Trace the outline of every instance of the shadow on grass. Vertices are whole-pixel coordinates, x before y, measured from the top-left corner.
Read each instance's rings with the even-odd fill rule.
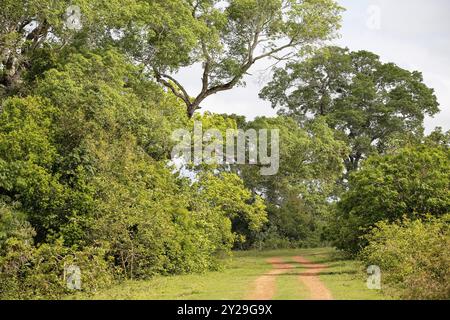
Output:
[[[314,261],[304,262],[300,263],[289,258],[289,259],[284,260],[281,262],[275,262],[267,263],[273,265],[278,265],[289,264],[296,265],[295,268],[300,268],[298,267],[304,266],[306,269],[310,266],[315,267],[319,264],[326,264],[326,267],[330,267],[335,266],[346,260],[344,260],[326,259],[318,261]]]
[[[309,271],[301,272],[294,272],[286,273],[275,275],[265,274],[268,276],[313,276],[332,275],[353,275],[358,274],[358,272],[354,270],[342,270],[338,271],[325,271],[317,273],[318,272],[307,272]]]

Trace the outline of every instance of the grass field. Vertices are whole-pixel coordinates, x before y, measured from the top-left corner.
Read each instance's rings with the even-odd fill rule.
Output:
[[[332,294],[334,299],[343,300],[363,299],[368,300],[388,298],[379,291],[366,289],[364,269],[357,262],[343,259],[334,249],[325,248],[323,249],[306,249],[267,251],[262,252],[258,251],[236,252],[223,271],[200,274],[173,276],[158,276],[146,281],[127,281],[91,296],[81,294],[70,297],[76,299],[166,299],[174,300],[178,299],[195,300],[202,299],[213,300],[239,300],[244,299],[254,287],[254,281],[260,276],[271,269],[271,265],[265,261],[271,257],[278,257],[289,263],[293,262],[292,256],[301,255],[314,262],[325,264],[329,267],[321,273],[319,277]],[[299,281],[298,276],[304,270],[301,266],[297,266],[286,273],[276,277],[277,290],[274,299],[291,300],[301,300],[308,299],[309,293],[303,284]]]

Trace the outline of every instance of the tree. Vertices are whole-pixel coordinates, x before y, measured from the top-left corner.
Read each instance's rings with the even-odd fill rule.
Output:
[[[321,41],[331,39],[339,25],[342,8],[337,5],[334,0],[230,0],[226,1],[210,0],[191,0],[183,2],[182,6],[190,11],[194,21],[192,27],[197,30],[197,37],[195,43],[186,57],[186,51],[182,49],[181,54],[185,59],[176,60],[177,67],[187,66],[198,63],[202,65],[203,72],[201,81],[202,85],[200,93],[192,98],[182,85],[169,73],[171,64],[166,63],[162,64],[160,59],[151,59],[159,53],[153,51],[153,38],[146,38],[140,41],[147,41],[147,45],[140,51],[139,56],[148,58],[144,63],[153,70],[156,80],[169,89],[186,104],[188,117],[191,117],[207,97],[222,91],[229,90],[242,83],[242,78],[256,62],[266,58],[272,58],[278,61],[295,56],[300,48],[304,49]],[[187,47],[191,45],[189,40]]]
[[[366,245],[366,241],[360,238],[372,227],[378,222],[384,220],[391,222],[401,219],[405,217],[413,220],[422,218],[427,214],[437,217],[447,213],[450,206],[449,184],[450,180],[450,151],[447,145],[420,144],[403,148],[384,156],[373,156],[366,160],[360,170],[351,174],[349,182],[349,189],[343,196],[337,207],[332,235],[338,248],[354,253],[358,252]]]
[[[227,0],[144,0],[108,1],[96,0],[87,2],[81,1],[24,0],[20,1],[3,0],[0,22],[3,27],[0,33],[0,89],[10,94],[18,90],[28,71],[37,76],[52,67],[53,58],[62,48],[74,46],[78,49],[103,49],[109,46],[120,48],[134,64],[144,64],[158,82],[172,91],[186,106],[189,117],[199,108],[202,101],[209,96],[221,91],[228,90],[242,83],[242,78],[257,61],[270,57],[279,60],[294,56],[300,48],[305,50],[323,40],[331,39],[339,25],[341,8],[332,0]],[[201,63],[203,67],[201,92],[193,99],[172,74],[179,68]],[[70,19],[77,20],[73,27]]]
[[[86,50],[104,49],[110,46],[123,49],[135,62],[152,60],[155,65],[173,68],[188,62],[188,54],[194,46],[198,28],[185,0],[114,0],[110,1],[96,0],[87,1],[77,0],[54,1],[50,0],[1,0],[0,21],[0,90],[12,94],[20,88],[23,81],[31,73],[37,76],[54,66],[55,55],[60,54],[62,49],[74,47],[78,50]],[[144,36],[146,43],[141,42]],[[143,45],[145,50],[139,51]]]
[[[329,126],[339,131],[342,139],[348,143],[352,150],[346,162],[347,171],[352,171],[358,168],[361,160],[374,153],[382,153],[386,151],[390,139],[395,136],[410,134],[422,136],[424,115],[435,115],[439,110],[434,91],[424,84],[422,75],[418,71],[410,72],[399,67],[392,63],[382,63],[377,55],[366,51],[351,52],[347,49],[330,47],[322,50],[311,58],[300,62],[289,63],[285,68],[276,70],[273,80],[260,93],[261,98],[271,101],[273,108],[281,108],[280,113],[289,115],[301,122],[320,116],[324,116]]]
[[[118,6],[118,1],[99,1],[95,0],[88,3],[81,1],[23,0],[1,0],[0,23],[2,27],[0,31],[0,88],[9,92],[14,90],[22,82],[25,72],[30,70],[35,62],[37,52],[44,50],[53,50],[57,51],[66,46],[82,40],[85,44],[89,39],[92,45],[99,41],[101,37],[108,35],[109,28],[113,25],[122,21],[124,14],[116,14],[123,6]]]

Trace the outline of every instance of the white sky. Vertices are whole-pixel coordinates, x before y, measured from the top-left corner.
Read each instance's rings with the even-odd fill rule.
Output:
[[[446,0],[337,0],[346,10],[343,17],[343,26],[340,31],[341,37],[336,43],[354,50],[368,50],[380,55],[383,62],[393,62],[405,69],[422,71],[427,86],[434,88],[440,104],[441,113],[436,115],[433,119],[427,119],[425,125],[428,132],[438,125],[450,131],[450,1]],[[277,113],[270,107],[270,103],[260,100],[257,94],[271,78],[270,73],[265,70],[270,63],[266,61],[260,63],[252,68],[249,75],[245,77],[247,86],[216,94],[203,102],[203,109],[218,113],[239,114],[251,119],[257,116],[270,116]],[[181,72],[177,76],[185,86],[192,96],[200,90],[201,69],[195,66]]]

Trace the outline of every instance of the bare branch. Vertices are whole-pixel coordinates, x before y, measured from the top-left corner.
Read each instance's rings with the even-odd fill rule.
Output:
[[[207,91],[209,84],[209,75],[211,64],[212,61],[207,49],[206,45],[202,40],[202,49],[206,60],[204,66],[204,70],[202,80],[202,89],[201,91],[202,93]]]
[[[299,44],[297,43],[295,43],[292,39],[290,42],[282,46],[265,53],[259,56],[254,58],[255,61],[263,59],[270,56],[271,57],[273,57],[274,54],[289,48],[294,47]]]

